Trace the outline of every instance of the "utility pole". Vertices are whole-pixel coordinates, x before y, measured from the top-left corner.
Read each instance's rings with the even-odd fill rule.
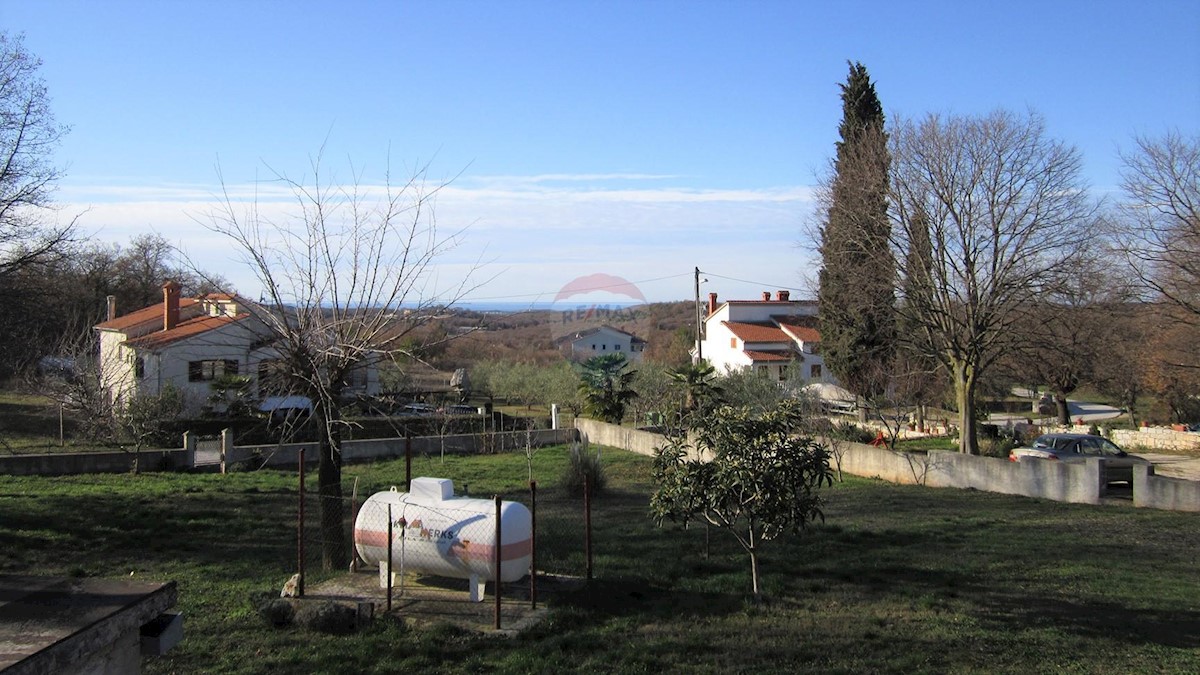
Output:
[[[702,312],[700,302],[700,271],[698,267],[694,268],[696,328],[696,343],[697,363],[703,362],[702,351]]]

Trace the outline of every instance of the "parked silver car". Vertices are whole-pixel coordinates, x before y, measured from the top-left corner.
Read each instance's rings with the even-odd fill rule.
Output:
[[[1110,441],[1102,437],[1085,434],[1067,433],[1053,433],[1040,436],[1028,447],[1022,447],[1011,450],[1009,457],[1010,461],[1021,461],[1027,459],[1055,460],[1069,462],[1081,462],[1086,458],[1097,457],[1105,459],[1108,482],[1132,482],[1132,467],[1136,464],[1150,465],[1149,461],[1141,457],[1129,454]]]

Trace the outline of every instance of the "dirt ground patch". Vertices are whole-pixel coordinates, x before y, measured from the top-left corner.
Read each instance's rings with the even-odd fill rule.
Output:
[[[392,588],[391,614],[414,627],[425,627],[441,624],[449,624],[468,630],[489,634],[510,635],[525,629],[544,619],[548,612],[547,605],[556,595],[581,588],[585,583],[579,578],[538,574],[536,608],[531,599],[532,590],[528,576],[519,581],[501,585],[500,630],[495,630],[495,605],[494,584],[488,583],[482,602],[470,602],[467,580],[425,576],[407,575]],[[380,587],[378,571],[372,569],[348,573],[309,586],[301,602],[330,601],[356,606],[360,603],[373,603],[375,618],[387,614],[387,590]]]
[[[1171,454],[1136,452],[1137,455],[1143,457],[1153,463],[1156,475],[1200,481],[1200,456],[1184,454]]]

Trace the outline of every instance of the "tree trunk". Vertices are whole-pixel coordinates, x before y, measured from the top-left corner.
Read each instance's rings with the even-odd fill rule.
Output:
[[[753,593],[756,598],[760,596],[759,577],[759,570],[756,546],[756,540],[753,525],[749,529],[749,545],[747,549],[750,557],[752,578],[752,585]]]
[[[952,370],[959,416],[960,430],[959,447],[960,453],[975,455],[979,454],[975,414],[975,375],[974,368],[962,361],[954,363]]]
[[[1058,421],[1061,426],[1069,426],[1071,423],[1068,404],[1066,396],[1058,394],[1055,394],[1055,401]]]
[[[325,413],[318,419],[327,426],[319,436],[319,480],[318,493],[320,501],[320,527],[322,542],[322,562],[325,570],[343,570],[348,564],[346,529],[343,525],[344,509],[341,479],[342,474],[341,433],[337,411],[319,411]]]

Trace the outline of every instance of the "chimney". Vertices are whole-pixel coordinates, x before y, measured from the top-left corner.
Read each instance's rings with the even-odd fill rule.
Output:
[[[790,297],[790,292],[787,290],[777,290],[777,299],[782,302],[788,302]]]
[[[716,311],[718,303],[717,300],[718,294],[714,292],[710,292],[708,299],[708,315],[712,315]]]
[[[163,284],[164,312],[164,331],[168,331],[174,328],[178,323],[179,319],[180,297],[180,286],[175,282],[169,280]]]
[[[765,302],[769,302],[771,299],[771,293],[768,291],[763,291],[762,294],[762,300]]]
[[[117,317],[116,310],[116,295],[108,295],[106,299],[107,305],[107,321],[112,321]]]

